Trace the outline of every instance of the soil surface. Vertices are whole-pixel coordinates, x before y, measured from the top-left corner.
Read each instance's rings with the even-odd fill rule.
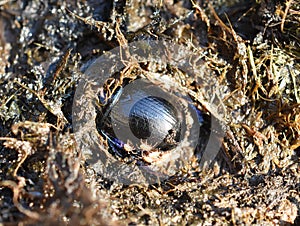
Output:
[[[105,0],[49,0],[45,1],[1,0],[0,8],[0,224],[55,225],[300,225],[300,20],[300,2],[296,0],[267,0],[253,1],[217,0],[209,1],[167,0],[163,1],[153,0],[109,1]],[[209,167],[202,167],[197,160],[181,169],[168,179],[152,185],[144,184],[125,185],[104,177],[84,163],[84,152],[76,142],[72,120],[72,109],[75,92],[86,69],[96,58],[118,46],[123,46],[134,41],[164,39],[187,47],[192,51],[201,53],[200,58],[207,69],[225,89],[219,97],[223,115],[216,115],[210,104],[200,97],[202,87],[195,76],[182,81],[181,85],[195,95],[192,99],[203,112],[204,121],[215,116],[224,129],[218,156]]]

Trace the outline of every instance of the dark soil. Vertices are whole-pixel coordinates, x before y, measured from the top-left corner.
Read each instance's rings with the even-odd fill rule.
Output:
[[[157,1],[153,0],[109,1],[100,0],[52,1],[2,0],[0,7],[0,224],[20,223],[31,225],[224,225],[300,225],[300,25],[300,4],[298,0],[285,0],[235,1],[227,0],[201,1],[175,0]],[[72,104],[78,83],[84,71],[93,59],[121,44],[118,29],[128,43],[148,37],[168,39],[204,52],[203,59],[221,83],[230,88],[221,100],[225,111],[222,121],[226,129],[221,148],[215,163],[209,168],[202,168],[195,164],[182,170],[167,180],[155,185],[121,185],[98,175],[79,161],[82,154],[75,141],[72,124]],[[208,115],[213,113],[206,109]]]

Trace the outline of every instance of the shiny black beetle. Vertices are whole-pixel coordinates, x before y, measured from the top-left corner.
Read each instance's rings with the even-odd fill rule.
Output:
[[[175,147],[179,142],[184,132],[184,115],[173,103],[170,98],[174,98],[168,94],[162,93],[162,90],[152,86],[145,82],[145,86],[139,87],[134,90],[132,89],[126,90],[122,87],[118,88],[101,110],[101,114],[98,114],[97,124],[97,128],[101,135],[106,138],[112,153],[123,158],[133,154],[142,155],[142,152],[149,151],[149,148],[162,151],[168,151]],[[189,107],[197,113],[198,122],[200,127],[203,121],[201,112],[190,102]],[[140,150],[146,147],[147,150]],[[102,101],[105,99],[100,97]]]

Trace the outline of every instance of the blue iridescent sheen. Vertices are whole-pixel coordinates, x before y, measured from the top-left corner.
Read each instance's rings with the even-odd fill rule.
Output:
[[[158,140],[163,141],[154,147],[163,150],[167,150],[176,146],[176,143],[180,142],[181,123],[177,117],[176,109],[172,107],[168,101],[158,97],[149,96],[142,99],[139,99],[132,108],[130,112],[135,114],[129,114],[128,121],[120,120],[120,123],[129,124],[132,133],[138,138],[147,140],[150,135],[154,138],[156,142]],[[101,133],[106,139],[112,152],[121,157],[128,153],[124,149],[125,142],[116,137],[114,133],[99,129]],[[105,122],[106,123],[113,108],[120,99],[123,89],[119,88],[106,103],[105,110],[100,121],[101,128]],[[188,103],[189,111],[194,111],[193,115],[197,115],[198,121],[194,121],[200,128],[204,121],[201,111],[192,103]],[[170,137],[170,131],[175,132],[171,136],[172,143],[165,143],[166,138]],[[135,123],[132,127],[132,122]],[[122,114],[118,111],[119,114]]]

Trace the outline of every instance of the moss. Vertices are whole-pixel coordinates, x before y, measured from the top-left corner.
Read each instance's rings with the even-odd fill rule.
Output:
[[[22,222],[26,224],[56,224],[147,225],[247,224],[300,224],[300,167],[299,163],[300,143],[300,73],[299,62],[300,54],[299,25],[300,6],[298,1],[161,1],[109,1],[104,4],[94,1],[58,1],[1,1],[0,6],[0,143],[0,222]],[[72,104],[77,85],[82,73],[95,58],[119,45],[122,37],[126,42],[149,38],[163,37],[188,46],[194,50],[200,50],[209,69],[225,87],[221,101],[224,111],[223,121],[226,126],[226,132],[216,164],[206,171],[195,164],[180,171],[172,177],[158,185],[125,185],[113,183],[78,161],[82,152],[77,148],[72,127]],[[188,81],[189,89],[193,91],[201,89],[194,82]]]

